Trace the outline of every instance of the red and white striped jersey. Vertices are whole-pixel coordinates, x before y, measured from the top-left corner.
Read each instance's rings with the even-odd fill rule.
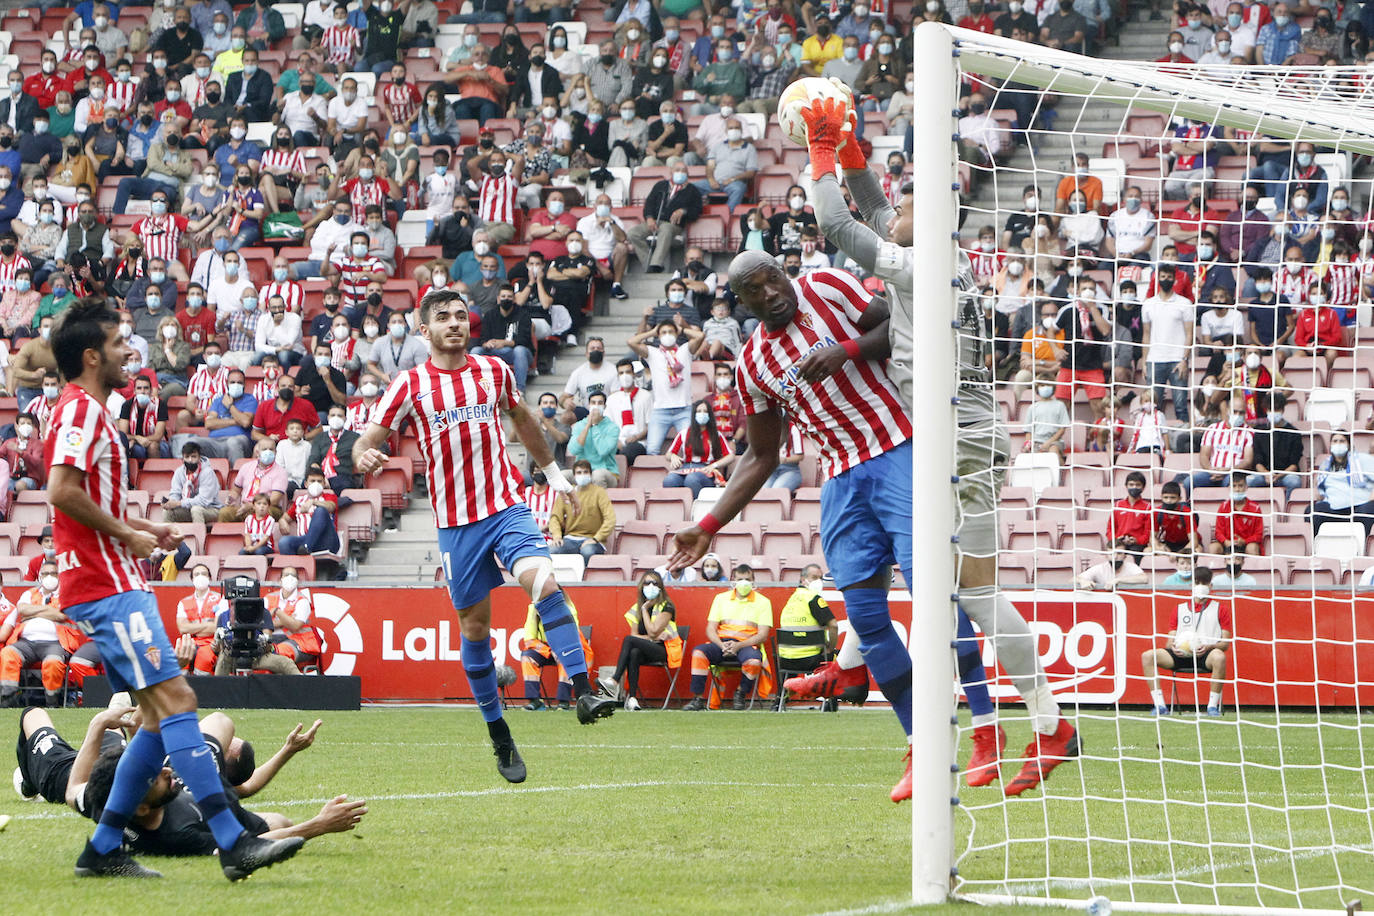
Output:
[[[10,261],[0,257],[0,292],[14,287],[16,274],[21,269],[31,269],[32,265],[29,259],[23,255],[16,253]]]
[[[149,215],[135,223],[131,230],[143,241],[146,258],[160,258],[169,262],[177,260],[180,237],[190,226],[187,216],[177,213],[159,215]]]
[[[29,401],[22,410],[32,415],[37,419],[41,433],[46,435],[50,419],[56,402],[49,402],[47,398],[40,394]]]
[[[222,365],[217,369],[212,371],[202,363],[188,382],[187,397],[194,399],[195,409],[201,413],[207,412],[214,400],[227,392],[227,384],[228,368]]]
[[[479,216],[484,223],[504,223],[513,224],[518,184],[508,173],[500,176],[485,175],[482,180],[479,199]]]
[[[301,150],[282,150],[273,148],[263,151],[259,168],[265,171],[272,170],[285,170],[289,172],[302,175],[306,174],[306,166],[304,154]]]
[[[371,413],[378,399],[373,398],[373,403],[369,404],[360,398],[349,404],[346,411],[345,429],[361,434],[365,432],[371,421]]]
[[[872,297],[850,273],[822,267],[791,282],[799,303],[790,325],[774,333],[760,325],[745,344],[736,368],[737,386],[747,416],[783,407],[817,448],[829,478],[902,444],[913,435],[910,421],[881,362],[866,360],[845,362],[843,369],[816,385],[800,381],[798,366],[810,352],[862,336],[858,323]]]
[[[399,84],[392,82],[387,82],[380,91],[382,105],[389,109],[393,119],[396,123],[401,124],[410,120],[419,108],[421,102],[421,98],[415,85],[407,82]]]
[[[397,376],[374,407],[372,421],[398,432],[408,417],[414,417],[438,528],[454,527],[479,521],[522,502],[518,488],[516,471],[507,454],[499,411],[515,408],[523,401],[510,366],[495,357],[469,355],[465,366],[457,370],[440,370],[430,361]]]
[[[1328,289],[1328,304],[1334,307],[1345,307],[1354,305],[1358,300],[1360,284],[1359,266],[1355,264],[1334,262],[1327,265],[1324,279]]]
[[[717,431],[717,441],[713,442],[704,428],[698,441],[691,441],[688,429],[678,433],[672,441],[666,453],[676,455],[686,464],[709,464],[719,460],[732,452],[729,439]]]
[[[540,531],[547,533],[553,507],[557,494],[551,486],[545,488],[544,494],[536,492],[533,486],[529,486],[523,492],[525,501],[530,508],[531,512]]]
[[[276,399],[280,374],[280,370],[278,369],[266,375],[256,383],[251,393],[259,404]]]
[[[1219,470],[1229,470],[1235,468],[1243,458],[1246,450],[1252,446],[1254,437],[1251,429],[1245,426],[1233,427],[1226,420],[1210,427],[1205,431],[1200,444],[1199,451],[1212,447],[1211,460],[1212,467]]]
[[[84,472],[83,489],[101,511],[124,521],[127,507],[127,456],[119,434],[105,406],[75,384],[66,385],[53,411],[53,421],[45,441],[45,461],[50,468],[60,465],[73,467]],[[137,559],[123,543],[106,534],[86,527],[54,507],[52,526],[59,570],[60,590],[67,608],[126,592],[149,589]]]
[[[1308,303],[1308,288],[1317,278],[1314,272],[1309,268],[1304,267],[1296,273],[1290,272],[1284,264],[1275,269],[1274,274],[1275,291],[1282,300],[1294,305],[1302,305]]]
[[[381,261],[369,254],[360,258],[354,256],[350,253],[343,253],[341,249],[330,262],[339,270],[340,276],[337,284],[341,293],[341,302],[344,308],[361,308],[366,302],[368,284],[378,272],[385,273],[385,267]]]
[[[346,64],[351,65],[357,51],[361,49],[361,41],[358,29],[353,26],[346,24],[342,26],[332,26],[324,30],[321,41],[328,52],[328,62],[332,64]]]
[[[106,86],[106,103],[115,107],[122,112],[128,112],[132,109],[134,96],[138,87],[132,82],[123,83],[116,80]]]
[[[1356,263],[1358,279],[1361,289],[1361,294],[1364,298],[1368,298],[1362,291],[1374,281],[1370,279],[1374,276],[1374,257],[1360,257]]]
[[[304,304],[304,292],[300,283],[288,280],[284,282],[271,282],[259,290],[259,303],[264,306],[268,304],[272,296],[281,296],[288,312],[299,314],[303,312]]]
[[[971,264],[972,273],[976,282],[988,282],[1005,266],[1006,254],[1000,251],[985,252],[980,249],[969,249],[968,254]]]
[[[244,534],[249,536],[255,541],[267,536],[268,542],[275,551],[276,545],[277,522],[269,512],[264,518],[258,518],[255,514],[251,514],[244,519]]]
[[[347,195],[352,207],[352,220],[361,226],[365,221],[365,213],[367,206],[374,205],[385,208],[385,202],[390,186],[386,178],[375,178],[366,182],[359,178],[352,178],[343,184],[342,188]]]

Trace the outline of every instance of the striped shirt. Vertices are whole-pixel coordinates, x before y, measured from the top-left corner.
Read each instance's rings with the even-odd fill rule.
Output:
[[[1210,427],[1205,431],[1200,444],[1199,453],[1210,445],[1212,449],[1211,461],[1212,468],[1218,470],[1230,470],[1236,468],[1243,459],[1245,453],[1253,444],[1253,431],[1246,426],[1233,427],[1226,420]]]
[[[745,414],[752,415],[783,407],[817,448],[829,478],[902,444],[912,436],[910,421],[882,364],[871,360],[845,362],[841,371],[815,385],[801,382],[797,367],[805,357],[817,349],[862,336],[858,323],[872,296],[847,272],[821,268],[791,282],[799,303],[790,325],[774,333],[761,324],[746,343],[736,368],[737,384]]]
[[[280,377],[280,370],[274,370],[272,374],[265,374],[263,378],[256,383],[251,393],[259,404],[276,400],[278,389],[278,381]]]
[[[368,404],[365,400],[361,398],[348,405],[346,412],[345,428],[361,435],[368,428],[373,408],[376,403],[375,397],[372,404]]]
[[[667,450],[668,454],[677,455],[685,464],[700,465],[710,464],[721,459],[731,453],[729,439],[722,434],[717,433],[719,450],[706,431],[702,429],[699,441],[694,442],[689,439],[690,429],[678,433]]]
[[[260,163],[260,170],[267,172],[279,172],[283,171],[293,174],[305,175],[306,165],[303,150],[293,150],[269,149],[263,152]]]
[[[531,485],[524,490],[524,498],[540,531],[547,532],[553,506],[557,493],[551,486],[545,488],[544,493],[537,493]]]
[[[339,250],[330,262],[341,272],[338,284],[341,294],[341,302],[344,308],[359,308],[365,304],[368,284],[378,272],[385,273],[385,267],[380,260],[370,255],[358,258]]]
[[[304,306],[304,293],[301,284],[293,281],[278,282],[274,281],[259,289],[259,301],[264,304],[269,303],[272,296],[281,296],[288,312],[302,314]]]
[[[179,213],[172,214],[152,215],[142,218],[132,226],[132,230],[143,242],[147,258],[160,258],[168,262],[177,260],[181,236],[189,227],[188,217]]]
[[[365,182],[359,178],[351,178],[342,185],[342,190],[347,194],[352,207],[352,221],[361,225],[365,223],[365,212],[368,205],[384,206],[390,185],[385,178],[376,178]]]
[[[466,365],[457,370],[440,370],[430,360],[397,376],[375,406],[372,421],[398,432],[408,417],[413,417],[419,432],[419,446],[426,465],[428,488],[438,528],[454,527],[476,522],[521,503],[516,472],[507,454],[500,412],[520,405],[522,398],[509,365],[494,357],[469,355]]]
[[[361,48],[361,39],[358,29],[346,24],[342,26],[335,25],[325,29],[321,40],[328,53],[327,62],[333,64],[343,64],[351,66],[357,51]]]
[[[486,174],[481,181],[479,200],[479,216],[483,223],[514,223],[515,202],[518,185],[514,178],[509,175],[494,176]]]
[[[1331,263],[1327,265],[1324,279],[1328,289],[1328,304],[1334,307],[1346,307],[1354,305],[1358,299],[1360,286],[1359,265],[1347,263]]]
[[[227,378],[229,369],[222,365],[217,369],[212,371],[202,363],[189,380],[186,396],[194,400],[196,412],[206,413],[212,405],[214,400],[227,392]]]
[[[117,80],[108,84],[106,90],[106,100],[108,104],[113,106],[124,112],[130,111],[133,106],[133,99],[138,87],[132,82],[121,82]]]
[[[275,553],[276,543],[277,522],[270,513],[260,519],[256,514],[251,514],[244,519],[244,534],[250,537],[255,542],[264,537],[268,538],[266,542]],[[249,502],[249,497],[245,494],[244,500]]]
[[[24,407],[24,411],[34,416],[38,422],[40,432],[46,434],[51,416],[56,402],[50,402],[45,396],[40,394],[29,401]]]
[[[1282,300],[1294,305],[1302,305],[1308,303],[1308,290],[1310,286],[1317,278],[1310,268],[1303,267],[1296,273],[1291,273],[1285,265],[1274,269],[1275,291]]]
[[[31,269],[32,265],[29,259],[23,255],[16,253],[11,260],[0,259],[0,292],[15,287],[15,276],[20,269]]]
[[[68,384],[59,398],[45,443],[45,461],[50,468],[63,464],[83,471],[82,489],[102,512],[124,521],[127,507],[127,456],[118,431],[105,407],[77,385]],[[129,591],[149,590],[137,559],[124,544],[107,534],[90,529],[54,507],[52,526],[59,570],[60,589],[69,608]]]
[[[388,82],[380,89],[380,101],[390,112],[394,122],[401,124],[409,121],[417,112],[421,102],[421,98],[415,85],[407,82],[399,84]]]

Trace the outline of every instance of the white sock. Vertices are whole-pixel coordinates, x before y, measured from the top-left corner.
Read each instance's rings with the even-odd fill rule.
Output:
[[[1152,700],[1156,706],[1162,707],[1167,705],[1163,693],[1161,689],[1155,689],[1150,692]]]
[[[971,721],[972,727],[976,729],[981,727],[995,725],[997,718],[996,712],[973,716]]]
[[[835,660],[839,668],[843,670],[850,670],[861,666],[865,663],[859,647],[859,639],[853,632],[846,634],[840,645]]]
[[[1031,714],[1035,731],[1042,735],[1053,735],[1056,731],[1061,717],[1060,708],[1051,690],[1047,684],[1043,684],[1035,690],[1027,700],[1027,705]]]
[[[1216,691],[1211,694],[1209,702],[1209,707],[1219,709],[1222,702],[1222,691]]]

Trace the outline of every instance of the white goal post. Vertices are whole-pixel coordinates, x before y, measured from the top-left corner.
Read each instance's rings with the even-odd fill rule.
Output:
[[[1277,765],[1246,757],[1217,765],[1238,782],[1239,801],[1209,783],[1204,759],[1182,761],[1198,773],[1200,800],[1184,802],[1186,814],[1206,819],[1209,804],[1246,823],[1281,824],[1247,850],[1227,834],[1209,855],[1210,823],[1176,855],[1159,838],[1136,839],[1130,820],[1146,801],[1129,782],[1128,767],[1157,752],[1161,783],[1176,745],[1130,748],[1117,716],[1149,724],[1138,709],[1124,713],[1114,701],[1084,712],[1070,703],[1064,713],[1087,718],[1120,737],[1121,749],[1087,746],[1087,753],[1120,765],[1120,795],[1082,799],[1083,836],[1074,835],[1078,824],[1057,823],[1049,802],[1027,796],[997,801],[967,817],[969,792],[959,777],[968,747],[960,748],[952,650],[956,555],[951,541],[956,522],[955,480],[956,328],[957,259],[961,240],[959,109],[960,81],[970,75],[1016,82],[1041,94],[1086,99],[1102,107],[1145,112],[1198,122],[1246,132],[1245,144],[1259,143],[1258,135],[1334,148],[1347,158],[1374,157],[1374,80],[1360,67],[1191,67],[1091,58],[925,21],[914,32],[916,90],[913,105],[915,379],[916,411],[913,613],[910,642],[915,667],[912,832],[912,901],[922,906],[958,899],[987,904],[1083,907],[1090,896],[1105,894],[1116,911],[1177,914],[1230,913],[1258,916],[1346,912],[1334,906],[1374,887],[1374,811],[1366,769],[1374,768],[1374,732],[1357,704],[1349,720],[1325,717],[1318,701],[1314,721],[1297,726],[1316,747],[1305,761],[1284,742],[1292,741],[1276,684],[1271,716],[1247,720],[1238,712],[1227,725],[1242,746],[1252,726],[1277,744]],[[1353,800],[1330,800],[1326,834],[1310,840],[1300,818],[1322,819],[1323,800],[1289,788],[1289,768],[1311,770],[1315,764],[1361,784]],[[1102,839],[1127,864],[1124,873],[1066,860],[1095,838],[1090,803],[1120,810],[1124,835]],[[1024,811],[1043,821],[1043,874],[1012,873],[1012,845],[1034,842],[1017,836],[1011,822]],[[1224,852],[1253,864],[1246,877],[1208,873]],[[965,865],[1004,857],[1002,877],[965,878]],[[1314,464],[1335,426],[1303,426]],[[1062,794],[1077,780],[1080,761],[1069,761],[1046,785]],[[1358,330],[1346,352],[1361,373],[1374,368]],[[1334,573],[1351,594],[1352,614],[1360,613],[1354,594],[1360,569],[1347,562]],[[1007,840],[975,842],[975,824],[999,821]],[[1136,852],[1160,853],[1163,848],[1173,873],[1136,864]],[[1322,747],[1329,728],[1351,734],[1353,750]],[[1370,671],[1351,673],[1352,696],[1369,696]],[[1008,169],[1006,186],[1037,183],[1022,170]],[[1277,797],[1256,789],[1257,776],[1277,780]],[[1287,574],[1311,556],[1285,553]],[[1021,747],[1013,740],[1004,752],[1004,774]],[[1369,325],[1370,302],[1361,297],[1361,326]],[[1273,868],[1291,872],[1291,880],[1272,881]],[[1196,748],[1209,746],[1199,718]],[[1318,614],[1317,585],[1311,585],[1312,617]],[[1095,133],[1082,147],[1110,140]],[[1357,184],[1372,197],[1374,190],[1366,178]],[[1025,588],[1038,588],[1033,571]]]

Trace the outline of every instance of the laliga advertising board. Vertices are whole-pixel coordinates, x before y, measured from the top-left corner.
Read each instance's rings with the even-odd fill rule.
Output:
[[[1374,705],[1374,680],[1358,673],[1374,671],[1374,597],[1282,590],[1273,597],[1239,596],[1234,600],[1235,636],[1225,702],[1235,704],[1341,707]],[[364,700],[428,700],[469,699],[459,657],[459,628],[445,589],[439,586],[383,587],[332,585],[311,589],[327,674],[360,676]],[[1053,591],[1007,592],[1010,599],[1029,622],[1050,684],[1063,703],[1148,705],[1149,695],[1138,664],[1142,651],[1160,645],[1175,606],[1189,597],[1182,593]],[[613,665],[627,627],[622,615],[635,599],[634,586],[588,585],[566,589],[582,624],[591,626],[595,665]],[[493,648],[497,664],[517,665],[528,604],[521,589],[506,586],[493,592]],[[692,627],[688,649],[704,640],[706,616],[718,589],[703,584],[670,588],[680,623]],[[188,588],[158,584],[154,587],[168,632],[175,633],[175,606]],[[985,639],[984,660],[995,679],[991,691],[1002,702],[1019,702],[1009,680],[994,665],[995,655]],[[895,627],[906,642],[912,611],[909,593],[896,590],[889,596]],[[662,696],[669,682],[661,669],[645,669],[642,680],[649,696]],[[779,612],[794,589],[764,586],[759,589]],[[823,593],[841,619],[842,638],[850,638],[839,591]],[[685,699],[688,677],[678,679],[678,695]],[[1185,679],[1178,689],[1187,698],[1192,682]],[[874,703],[880,701],[876,686],[871,685]]]

